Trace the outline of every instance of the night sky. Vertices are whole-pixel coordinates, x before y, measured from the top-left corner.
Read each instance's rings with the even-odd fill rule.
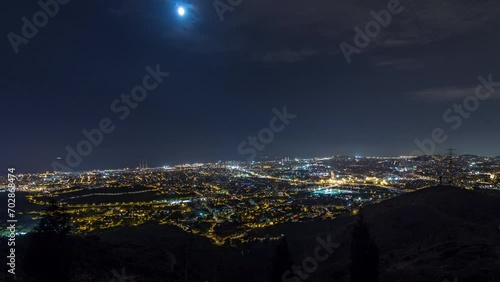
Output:
[[[66,145],[75,148],[84,137],[81,130],[98,128],[102,118],[109,118],[115,127],[74,170],[134,167],[147,157],[150,166],[225,160],[246,160],[249,156],[238,153],[238,145],[268,126],[274,115],[273,108],[296,115],[256,157],[308,157],[341,155],[388,156],[407,155],[418,149],[413,140],[431,138],[434,128],[442,128],[449,139],[435,149],[436,154],[446,153],[446,148],[457,148],[458,154],[499,155],[500,130],[500,87],[454,130],[455,122],[445,122],[442,114],[474,93],[480,75],[500,82],[500,1],[454,1],[426,0],[402,1],[403,11],[392,18],[360,53],[351,55],[352,62],[348,64],[339,46],[343,42],[353,45],[356,25],[363,29],[373,18],[369,11],[387,9],[389,1],[362,1],[244,0],[231,11],[226,11],[222,22],[211,1],[103,0],[73,0],[59,7],[60,11],[25,44],[20,44],[17,55],[9,40],[8,33],[22,34],[22,16],[31,20],[40,7],[35,1],[5,0],[2,8],[1,27],[2,34],[0,80],[2,132],[0,142],[0,167],[16,166],[20,173],[52,170],[51,164],[59,155],[64,163]],[[110,107],[113,101],[142,83],[147,65],[171,74],[122,120]],[[177,9],[185,6],[186,14],[179,17]]]

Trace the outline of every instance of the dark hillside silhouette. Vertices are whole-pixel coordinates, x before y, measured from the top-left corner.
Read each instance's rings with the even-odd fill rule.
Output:
[[[70,218],[63,208],[55,202],[51,202],[50,206],[45,209],[43,216],[35,230],[28,235],[28,245],[25,252],[23,267],[24,271],[31,281],[42,282],[66,282],[70,281],[72,274],[73,248],[74,240],[71,233]]]
[[[271,274],[271,282],[283,282],[282,276],[287,270],[291,270],[293,263],[288,247],[287,238],[284,236],[276,248],[275,255],[272,267]]]
[[[368,227],[364,221],[364,217],[362,212],[360,212],[358,220],[352,235],[351,252],[351,282],[378,282],[378,262],[379,258],[378,249],[370,235]]]

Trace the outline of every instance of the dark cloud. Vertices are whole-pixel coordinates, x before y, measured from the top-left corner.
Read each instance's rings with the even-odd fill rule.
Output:
[[[463,101],[466,97],[475,95],[475,91],[476,87],[461,87],[452,86],[448,87],[443,87],[427,89],[416,91],[406,93],[417,100],[427,102],[433,103],[450,102],[456,102]],[[500,99],[500,92],[496,92],[488,99]]]
[[[254,1],[245,1],[232,12],[221,24],[225,26],[225,32],[236,32],[245,31],[249,48],[257,48],[272,52],[277,49],[285,49],[299,50],[312,47],[316,49],[338,48],[338,44],[343,41],[351,42],[354,36],[353,27],[358,26],[362,28],[367,22],[373,20],[370,11],[378,11],[386,8],[389,1],[381,0],[367,2],[359,1],[334,2],[330,1],[310,1],[305,4],[299,0],[286,1],[284,0],[274,1],[256,0]],[[494,0],[476,1],[442,1],[424,0],[408,2],[402,0],[403,12],[392,16],[392,20],[387,28],[382,28],[382,32],[374,39],[375,43],[368,48],[399,47],[418,44],[425,44],[449,38],[455,35],[465,34],[486,29],[493,29],[492,22],[498,22],[500,11],[500,2]],[[265,43],[261,42],[262,37],[266,39]],[[284,43],[292,46],[283,46]],[[311,46],[316,43],[320,46]]]
[[[376,60],[375,63],[376,66],[381,67],[388,68],[392,68],[398,70],[411,70],[415,69],[422,68],[424,67],[424,63],[420,60],[411,58],[403,58],[399,59],[386,59]]]
[[[313,56],[317,54],[317,52],[311,49],[305,49],[298,51],[288,50],[284,50],[273,52],[267,52],[264,54],[253,54],[250,60],[263,62],[268,63],[293,63],[301,61]]]

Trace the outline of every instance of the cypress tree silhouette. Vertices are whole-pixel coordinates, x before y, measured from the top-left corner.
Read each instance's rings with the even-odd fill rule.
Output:
[[[351,253],[351,265],[350,269],[351,275],[351,282],[378,282],[378,265],[379,257],[378,248],[370,236],[368,227],[364,221],[364,217],[361,211],[358,220],[352,234]]]
[[[51,201],[50,206],[45,209],[39,224],[29,235],[28,242],[23,261],[23,268],[28,277],[33,281],[48,282],[66,282],[71,281],[73,253],[73,248],[74,242],[71,231],[70,218],[65,209],[58,205],[55,201]]]
[[[67,212],[63,207],[59,205],[53,200],[51,200],[49,205],[44,211],[44,215],[41,219],[39,225],[35,229],[35,233],[49,233],[58,235],[62,236],[66,236],[71,235],[71,231],[70,218]]]
[[[272,269],[270,274],[271,282],[282,282],[282,276],[287,270],[291,270],[293,263],[288,247],[287,240],[284,236],[276,248],[275,253],[274,261],[273,262]]]

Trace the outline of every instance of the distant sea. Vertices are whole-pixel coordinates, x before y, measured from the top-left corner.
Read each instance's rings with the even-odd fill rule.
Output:
[[[17,223],[16,224],[16,229],[18,233],[23,233],[28,232],[33,229],[37,225],[37,221],[33,220],[31,215],[28,214],[29,211],[38,210],[42,208],[29,202],[26,198],[27,193],[22,193],[18,192],[15,199],[16,201],[16,207],[15,207]],[[11,219],[7,217],[8,192],[0,192],[0,215],[1,219],[0,230],[0,236],[5,236],[7,231],[4,229],[8,226],[7,219]]]

